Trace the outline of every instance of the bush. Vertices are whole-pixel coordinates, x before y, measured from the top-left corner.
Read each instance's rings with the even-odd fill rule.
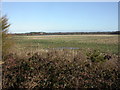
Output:
[[[94,50],[94,51],[91,52],[91,51],[88,53],[87,54],[89,60],[91,60],[91,62],[103,62],[112,58],[111,57],[110,55],[106,55],[102,53],[98,50]]]
[[[100,63],[99,62],[95,64],[95,63],[90,62],[84,54],[82,56],[80,51],[73,51],[75,53],[74,55],[68,51],[64,50],[62,51],[58,51],[52,50],[54,51],[49,51],[44,53],[38,52],[40,53],[28,54],[27,54],[26,58],[18,58],[18,56],[14,54],[7,55],[6,58],[4,58],[6,62],[3,65],[3,88],[11,89],[12,88],[57,88],[107,88],[111,89],[116,88],[120,88],[120,82],[119,84],[120,74],[119,69],[116,64],[115,64],[117,60],[116,57],[112,60],[107,60],[106,62]],[[68,58],[68,54],[69,56],[71,58]],[[89,64],[92,63],[92,65]]]

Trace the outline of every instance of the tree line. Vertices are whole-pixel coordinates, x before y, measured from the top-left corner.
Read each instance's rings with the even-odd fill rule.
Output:
[[[120,34],[120,31],[114,31],[112,32],[55,32],[51,33],[43,32],[37,32],[23,33],[15,33],[11,35],[76,35],[89,34]]]

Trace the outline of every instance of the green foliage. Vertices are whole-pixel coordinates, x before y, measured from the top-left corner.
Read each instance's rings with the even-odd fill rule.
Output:
[[[0,21],[2,25],[1,24],[2,32],[7,33],[8,29],[10,25],[9,23],[8,25],[8,18],[7,20],[6,16],[2,16],[4,17],[0,18]]]
[[[88,59],[92,61],[93,62],[102,62],[106,60],[105,56],[101,53],[100,52],[99,50],[95,50],[92,52],[87,53]]]
[[[0,18],[0,22],[2,25],[0,27],[2,30],[2,51],[3,55],[6,54],[8,54],[10,49],[11,49],[12,46],[13,48],[14,43],[12,38],[11,35],[8,35],[8,32],[10,24],[9,25],[8,20],[6,16],[2,16],[4,17]]]

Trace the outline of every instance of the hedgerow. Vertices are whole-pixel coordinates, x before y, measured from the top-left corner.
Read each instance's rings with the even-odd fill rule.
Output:
[[[3,84],[2,82],[3,88],[11,89],[14,88],[40,88],[107,88],[111,89],[116,88],[120,88],[120,82],[119,84],[120,76],[119,78],[120,75],[118,63],[117,56],[110,55],[111,57],[108,61],[108,59],[103,60],[99,62],[95,61],[94,63],[91,59],[90,60],[91,56],[88,56],[80,51],[73,51],[61,50],[63,51],[55,50],[50,50],[46,52],[44,52],[30,53],[26,54],[26,58],[20,58],[16,55],[18,54],[10,54],[5,56],[4,61],[5,61],[3,65]],[[93,58],[95,52],[93,51],[94,52],[90,52]],[[102,57],[105,57],[105,54],[102,54]],[[94,58],[98,60],[100,58]],[[96,56],[99,57],[99,55]]]

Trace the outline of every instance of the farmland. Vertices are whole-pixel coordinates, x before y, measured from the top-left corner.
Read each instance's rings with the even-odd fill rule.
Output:
[[[1,28],[0,53],[1,57],[0,58],[0,71],[1,71],[0,75],[1,77],[0,88],[4,90],[15,90],[19,89],[38,90],[50,88],[56,89],[73,88],[76,90],[87,88],[91,88],[101,90],[104,88],[110,90],[119,89],[120,87],[120,51],[119,53],[120,47],[119,36],[120,34],[118,20],[118,12],[120,5],[120,3],[116,2],[110,2],[105,3],[101,2],[89,2],[71,2],[71,0],[68,0],[64,2],[59,0],[57,2],[54,0],[51,2],[27,2],[27,0],[24,2],[2,2],[2,11],[3,13],[0,18],[0,30]]]
[[[67,48],[75,48],[84,50],[89,49],[97,49],[103,52],[116,53],[118,52],[118,36],[116,35],[42,35],[44,36],[40,35],[42,36],[15,36],[13,37],[17,43],[17,46],[20,46],[15,48],[17,48],[17,50],[23,50],[23,49],[27,51],[28,50],[30,51],[31,50],[33,51],[43,49],[50,49],[54,48],[56,49],[60,48],[58,49]]]
[[[15,45],[10,51],[8,54],[3,56],[4,63],[3,64],[2,68],[3,72],[2,83],[3,88],[11,89],[16,88],[29,88],[33,89],[48,88],[99,88],[97,89],[105,88],[112,89],[116,88],[120,88],[119,78],[120,74],[119,67],[120,69],[120,62],[118,59],[118,36],[116,35],[57,35],[25,36],[21,36],[17,35],[12,37],[16,44]]]

